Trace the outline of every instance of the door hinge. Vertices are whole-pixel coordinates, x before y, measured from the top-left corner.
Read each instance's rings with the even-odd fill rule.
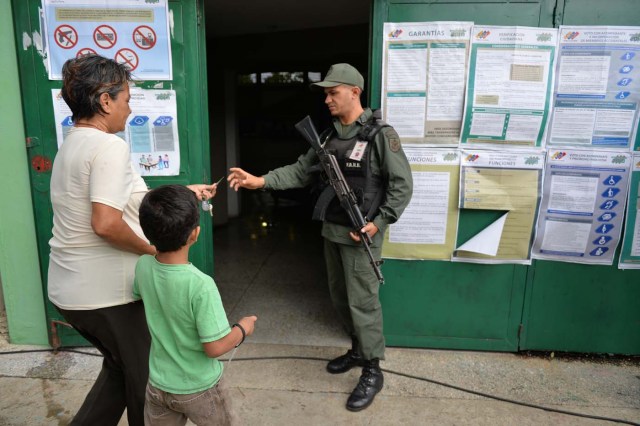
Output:
[[[39,138],[37,137],[26,137],[25,142],[26,148],[32,148],[39,145]]]
[[[522,334],[524,327],[522,323],[520,325],[519,323],[518,332],[518,338],[520,338]]]
[[[62,344],[58,331],[58,325],[64,326],[69,328],[73,328],[73,326],[66,322],[52,319],[50,322],[50,333],[51,345],[53,348],[54,355],[56,353]]]

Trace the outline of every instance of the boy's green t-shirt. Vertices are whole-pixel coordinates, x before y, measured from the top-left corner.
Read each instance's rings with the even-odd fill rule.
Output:
[[[201,343],[214,341],[226,336],[231,330],[218,290],[212,278],[199,270],[191,264],[165,264],[158,262],[152,255],[144,255],[137,261],[133,290],[134,297],[143,299],[146,317],[152,339],[149,364],[149,381],[153,386],[170,393],[185,394],[203,391],[215,385],[221,377],[223,368],[219,360],[207,357]]]

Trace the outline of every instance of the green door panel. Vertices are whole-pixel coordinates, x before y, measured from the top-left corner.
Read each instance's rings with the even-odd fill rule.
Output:
[[[410,261],[386,260],[383,269],[388,284],[380,291],[385,317],[385,335],[389,344],[402,346],[511,351],[518,351],[518,335],[522,314],[528,268],[522,265],[487,265],[430,261]],[[419,1],[409,2],[375,1],[373,14],[375,21],[372,28],[371,103],[374,108],[380,107],[380,95],[382,48],[382,31],[384,22],[459,21],[468,21],[488,25],[553,26],[553,1],[490,2],[449,0],[435,2]],[[458,237],[459,244],[476,234],[500,215],[496,212],[463,210],[460,215]]]
[[[535,262],[535,276],[531,285],[527,286],[522,335],[520,349],[627,354],[640,354],[640,270],[617,270],[617,255],[613,266],[585,265],[546,261]]]
[[[527,285],[520,348],[530,350],[546,350],[627,354],[640,354],[640,270],[617,270],[619,249],[612,266],[598,266],[546,261],[536,261],[533,266],[534,271],[533,278]],[[564,0],[563,15],[558,16],[557,21],[564,25],[612,25],[619,26],[640,25],[640,3],[634,0],[601,1],[597,0]]]
[[[385,335],[389,344],[401,346],[514,351],[526,349],[631,354],[640,354],[640,308],[640,270],[617,270],[617,257],[613,266],[592,266],[559,262],[535,261],[529,267],[517,265],[481,265],[447,262],[386,260],[382,268],[388,283],[380,291],[385,317]],[[375,0],[372,17],[370,77],[371,106],[380,108],[380,96],[383,22],[416,22],[445,20],[472,21],[477,24],[551,27],[563,24],[580,25],[640,25],[640,3],[635,0],[595,0],[485,1],[403,1]],[[461,211],[458,243],[466,240],[493,219],[496,212]]]
[[[485,25],[517,25],[537,27],[542,26],[551,26],[551,22],[541,22],[541,2],[515,3],[503,2],[497,3],[451,1],[425,4],[391,4],[389,8],[389,22],[416,22],[437,20],[442,21],[469,21]]]
[[[461,263],[426,261],[394,261],[386,260],[384,264],[386,283],[380,290],[383,307],[385,336],[390,346],[398,346],[509,351],[517,351],[517,337],[524,295],[526,267],[516,265],[476,265],[468,263]]]
[[[563,15],[559,17],[563,25],[605,25],[628,26],[636,26],[640,25],[640,5],[637,0],[611,0],[607,1],[599,0],[564,0],[564,6]]]
[[[176,90],[181,163],[179,176],[145,177],[148,187],[154,187],[169,183],[186,184],[210,181],[210,162],[208,124],[204,25],[199,21],[203,13],[203,0],[169,0],[169,8],[172,15],[171,41],[173,73],[173,81],[153,81],[135,82],[139,87],[171,89]],[[38,243],[39,265],[43,279],[47,321],[63,319],[48,301],[46,286],[49,250],[48,242],[51,237],[52,215],[49,189],[50,181],[50,168],[57,151],[57,144],[51,93],[52,89],[61,87],[61,81],[49,81],[44,59],[33,44],[18,51],[18,56],[25,121],[25,133],[29,139],[28,152],[31,186]],[[40,0],[13,0],[16,44],[21,47],[25,36],[41,35],[39,15]],[[199,241],[190,251],[191,260],[199,268],[209,274],[213,272],[212,222],[209,215],[202,215],[201,224],[202,229]],[[63,345],[87,344],[84,340],[72,330],[62,326],[54,326]]]

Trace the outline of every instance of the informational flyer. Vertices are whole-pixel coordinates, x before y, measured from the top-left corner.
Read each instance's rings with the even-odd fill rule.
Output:
[[[560,150],[550,149],[545,169],[544,188],[533,251],[533,258],[579,263],[611,265],[622,227],[631,162],[629,153],[606,151],[584,150]]]
[[[623,241],[618,265],[619,269],[640,269],[640,153],[632,153],[632,159],[631,174],[628,194],[627,211],[625,222]]]
[[[640,100],[640,27],[607,27],[561,26],[553,112],[547,142],[549,146],[576,146],[586,148],[592,147],[629,149],[633,144],[638,120],[638,104]]]
[[[129,144],[131,151],[131,162],[142,176],[170,176],[179,175],[180,167],[180,153],[177,120],[177,112],[176,93],[172,90],[148,90],[131,87],[130,92],[131,96],[130,105],[132,112],[127,121],[125,130],[117,134]],[[52,95],[58,147],[61,146],[67,133],[73,126],[72,113],[62,97],[59,89],[52,89]]]
[[[460,209],[477,209],[498,212],[499,218],[467,241],[460,242],[451,260],[478,263],[508,263],[531,264],[530,253],[534,230],[535,219],[541,193],[542,173],[545,156],[543,152],[503,152],[484,150],[463,150],[461,160],[461,174],[459,203]]]
[[[49,76],[49,80],[60,80],[62,67],[66,60],[90,54],[96,54],[113,59],[127,67],[137,80],[172,80],[172,69],[169,25],[168,0],[42,0],[44,15],[44,28]]]
[[[403,144],[424,144],[434,146],[456,146],[459,141],[465,89],[471,22],[426,22],[422,23],[384,23],[382,82],[382,104],[383,118],[394,127],[402,139]]]
[[[526,147],[539,147],[543,145],[553,85],[553,72],[556,54],[557,30],[552,28],[473,26],[472,39],[464,118],[461,141],[463,145],[493,144]]]
[[[453,252],[456,236],[458,217],[459,168],[460,154],[457,149],[436,149],[427,147],[405,146],[404,150],[411,166],[414,185],[412,199],[399,220],[388,228],[382,250],[382,256],[387,258],[449,260]]]

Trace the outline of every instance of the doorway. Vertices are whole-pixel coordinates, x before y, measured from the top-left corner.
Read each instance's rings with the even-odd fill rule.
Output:
[[[293,127],[303,116],[310,115],[320,131],[331,122],[322,95],[309,91],[308,84],[321,79],[332,63],[348,62],[357,67],[366,78],[369,53],[369,0],[358,0],[345,5],[332,1],[314,4],[289,1],[267,4],[255,0],[241,5],[234,2],[205,2],[212,173],[213,180],[228,173],[229,167],[237,166],[259,176],[274,168],[292,163],[309,148]],[[241,190],[237,193],[221,186],[214,205],[214,277],[231,321],[253,313],[259,317],[252,341],[260,343],[327,346],[345,346],[350,343],[336,317],[328,293],[319,223],[311,221],[312,200],[307,189],[271,192]]]

